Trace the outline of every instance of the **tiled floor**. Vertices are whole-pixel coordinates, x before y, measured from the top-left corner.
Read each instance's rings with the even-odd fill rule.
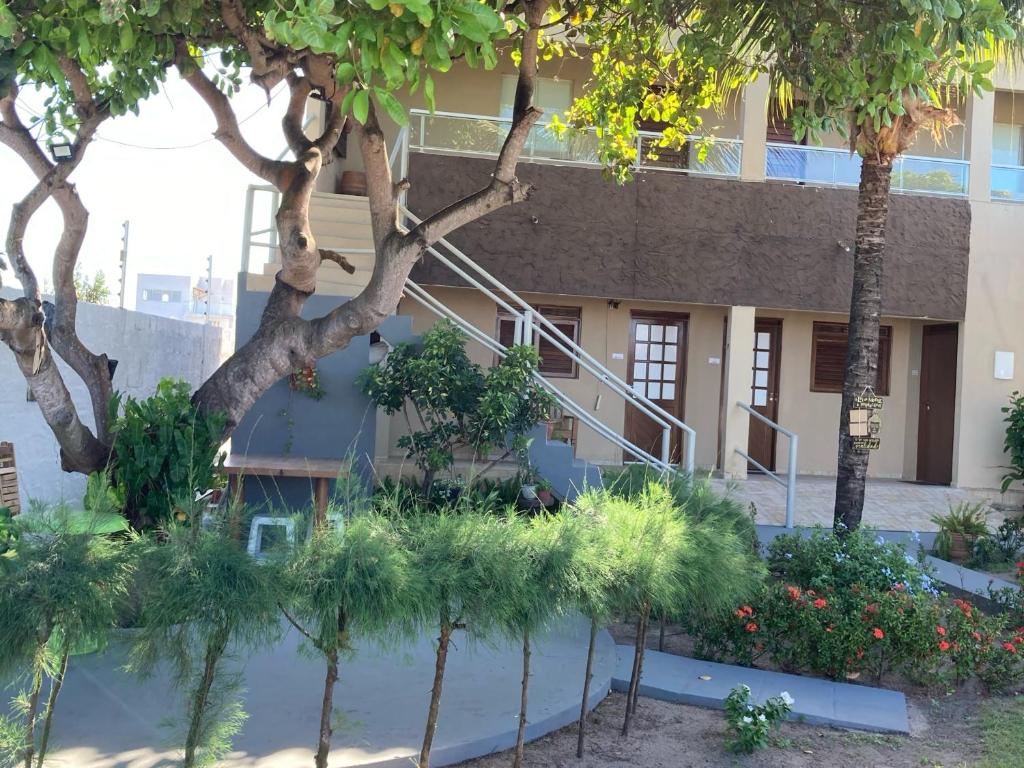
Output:
[[[896,480],[868,480],[863,517],[863,524],[883,530],[933,531],[938,529],[930,517],[947,513],[950,506],[963,501],[971,502],[988,501],[997,494],[987,495],[981,492],[948,487],[922,485]],[[756,507],[756,523],[782,525],[785,521],[786,488],[763,475],[751,475],[744,481],[711,480],[714,486],[748,505],[752,503]],[[820,524],[827,527],[832,525],[835,490],[835,477],[797,476],[795,524],[806,526]],[[997,526],[1005,516],[1003,512],[992,510],[989,517],[990,526]]]

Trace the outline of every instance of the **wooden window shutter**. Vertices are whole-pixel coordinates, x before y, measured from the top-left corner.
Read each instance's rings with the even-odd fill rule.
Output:
[[[842,389],[848,344],[848,324],[814,322],[812,334],[812,360],[811,391],[841,393]],[[880,326],[878,372],[874,393],[887,397],[890,393],[890,381],[892,338],[892,326]]]
[[[541,336],[538,340],[538,350],[541,360],[539,369],[542,374],[553,377],[570,378],[578,378],[578,367],[575,361],[559,349],[551,341]],[[574,342],[578,344],[580,340],[579,332],[580,324],[581,308],[575,307],[537,307],[536,309],[563,334]]]

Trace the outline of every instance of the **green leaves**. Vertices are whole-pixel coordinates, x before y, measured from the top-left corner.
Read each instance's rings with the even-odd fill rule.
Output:
[[[356,119],[361,123],[365,123],[368,117],[369,105],[369,92],[364,89],[360,89],[355,92],[352,104],[352,112]]]
[[[17,29],[17,20],[13,13],[6,2],[0,2],[0,39],[11,39]]]

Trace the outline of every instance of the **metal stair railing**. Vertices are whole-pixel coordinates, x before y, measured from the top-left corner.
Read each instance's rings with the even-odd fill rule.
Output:
[[[686,438],[684,462],[685,471],[690,474],[694,473],[696,433],[689,425],[634,390],[622,379],[611,371],[541,314],[537,312],[523,299],[446,240],[442,239],[426,249],[439,261],[514,317],[518,327],[522,328],[522,343],[529,343],[535,334],[543,338],[606,386],[655,422],[662,430],[662,439],[660,465],[668,467],[673,464],[671,453],[671,433],[673,427],[680,429]],[[402,205],[399,212],[415,225],[421,220]],[[445,248],[452,258],[445,256],[438,248]]]
[[[551,382],[535,371],[534,380],[553,395],[559,405],[597,433],[641,461],[654,467],[663,472],[674,472],[675,467],[640,448],[588,412]],[[503,358],[508,355],[508,349],[499,342],[464,318],[410,279],[406,283],[406,295],[439,317],[450,320],[473,340]]]
[[[788,530],[794,527],[795,521],[796,477],[797,463],[798,435],[792,431],[783,427],[757,411],[747,403],[738,400],[737,406],[775,431],[789,437],[787,472],[787,476],[784,480],[775,472],[768,469],[739,448],[734,449],[736,453],[763,472],[768,477],[786,488],[787,492],[786,505],[786,519],[785,526]]]

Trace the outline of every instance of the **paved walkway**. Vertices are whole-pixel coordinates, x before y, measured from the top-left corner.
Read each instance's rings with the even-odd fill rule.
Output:
[[[946,514],[951,506],[964,501],[971,503],[996,500],[997,494],[940,486],[931,486],[896,480],[869,480],[866,488],[863,520],[866,525],[883,530],[934,531],[938,528],[931,520],[931,516]],[[754,504],[757,513],[756,523],[770,525],[783,525],[785,521],[786,488],[758,473],[743,481],[728,481],[718,478],[712,479],[712,485],[721,492],[727,492],[745,505]],[[831,526],[835,492],[835,477],[797,476],[795,521],[798,526]],[[1006,513],[993,510],[989,518],[990,525],[995,528],[1004,518]]]
[[[655,651],[646,651],[640,689],[641,696],[667,701],[720,709],[732,689],[743,683],[751,688],[751,700],[759,703],[786,690],[794,699],[790,719],[819,724],[876,732],[909,733],[909,722],[906,701],[902,693],[885,689],[840,683],[814,678],[698,660]],[[614,690],[625,691],[628,687],[634,650],[632,646],[618,645],[618,660],[612,686]]]
[[[112,647],[106,654],[74,657],[58,707],[48,765],[82,768],[168,768],[180,762],[161,721],[182,716],[180,697],[170,692],[169,676],[161,671],[144,684],[122,672],[124,647]],[[429,637],[387,651],[361,650],[343,661],[335,702],[335,731],[329,765],[336,767],[410,768],[418,754],[428,706],[434,667],[434,642]],[[324,666],[308,654],[300,654],[295,632],[290,632],[277,647],[250,657],[244,671],[245,707],[250,717],[234,741],[235,751],[217,765],[224,768],[309,768],[315,749]],[[456,633],[446,672],[440,716],[432,756],[432,765],[447,765],[514,746],[520,697],[521,653],[518,644],[489,647],[468,643],[462,633]],[[590,625],[581,620],[570,622],[533,643],[527,738],[531,740],[576,721],[578,717]],[[615,644],[605,631],[600,636],[590,703],[594,707],[607,695],[615,663]]]

